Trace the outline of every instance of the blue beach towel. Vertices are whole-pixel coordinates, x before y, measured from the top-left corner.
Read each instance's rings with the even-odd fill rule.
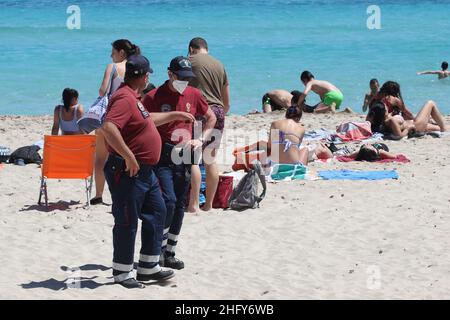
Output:
[[[332,170],[328,171],[319,171],[318,174],[319,177],[325,180],[373,180],[394,179],[398,179],[399,177],[398,173],[394,170],[370,171],[362,171],[340,170]]]

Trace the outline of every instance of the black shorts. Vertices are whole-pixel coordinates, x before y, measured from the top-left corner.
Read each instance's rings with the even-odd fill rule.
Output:
[[[266,93],[262,98],[262,106],[264,107],[266,100],[269,99],[269,104],[271,105],[272,111],[285,110],[286,108],[275,103],[270,97],[268,93]]]

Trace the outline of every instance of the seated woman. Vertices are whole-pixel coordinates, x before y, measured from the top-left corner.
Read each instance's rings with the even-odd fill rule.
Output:
[[[78,103],[78,93],[75,89],[65,88],[62,94],[63,105],[59,105],[55,107],[54,112],[54,119],[51,134],[54,135],[58,135],[60,128],[62,135],[68,135],[83,134],[78,125],[77,122],[83,115],[84,111],[82,105]]]
[[[259,160],[263,165],[268,166],[273,163],[292,164],[307,164],[308,152],[306,148],[301,148],[301,145],[305,131],[304,127],[300,122],[302,115],[302,110],[295,106],[290,106],[286,112],[285,119],[275,121],[271,124],[269,136],[269,141],[260,141],[249,146],[235,149],[232,153],[236,156],[236,161],[232,167],[235,172],[242,169],[247,170],[251,168],[251,163],[255,160]]]
[[[403,117],[404,120],[413,120],[414,118],[412,113],[406,106],[403,100],[400,88],[400,85],[396,82],[390,81],[386,81],[381,88],[378,93],[371,101],[369,107],[369,112],[372,107],[377,104],[381,104],[385,105],[388,110],[388,113],[392,113],[394,115],[399,115],[399,117]]]
[[[427,101],[417,115],[413,120],[405,120],[403,117],[389,113],[388,109],[385,105],[377,104],[372,108],[367,117],[367,118],[371,123],[373,132],[379,132],[385,134],[390,134],[396,137],[401,138],[413,133],[420,134],[424,134],[428,132],[437,131],[445,132],[449,130],[449,127],[445,125],[445,120],[434,101]]]
[[[339,149],[334,149],[325,145],[321,143],[322,144],[317,144],[314,148],[314,158],[311,160],[320,159],[327,159],[332,158],[335,156],[344,156],[352,158],[356,161],[375,161],[385,159],[396,159],[398,155],[389,152],[389,148],[383,143],[364,144],[358,149],[347,146],[343,148]]]

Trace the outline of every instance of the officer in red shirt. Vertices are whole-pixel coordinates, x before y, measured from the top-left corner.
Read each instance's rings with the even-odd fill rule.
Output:
[[[149,92],[145,97],[143,103],[150,112],[164,112],[169,114],[176,111],[188,112],[197,118],[204,117],[206,121],[203,129],[203,138],[192,140],[193,124],[185,121],[176,121],[157,127],[163,142],[161,158],[155,171],[158,178],[167,210],[167,214],[164,228],[163,251],[160,262],[162,266],[174,269],[184,269],[184,262],[175,258],[175,251],[183,220],[186,203],[186,198],[190,180],[190,168],[193,160],[191,154],[193,148],[200,155],[203,141],[209,139],[217,119],[198,89],[188,86],[189,80],[195,76],[192,70],[192,65],[188,58],[180,56],[171,60],[168,70],[169,79],[162,86]]]
[[[175,275],[172,270],[162,270],[159,261],[161,250],[164,224],[166,216],[166,209],[157,178],[154,172],[154,166],[159,162],[161,149],[161,139],[157,130],[156,126],[165,124],[170,121],[179,120],[193,122],[195,117],[187,113],[178,112],[170,114],[155,113],[151,114],[142,106],[140,93],[145,87],[152,70],[148,60],[142,55],[133,55],[128,58],[126,65],[125,81],[113,95],[110,100],[102,128],[110,154],[104,168],[106,180],[110,189],[112,200],[112,212],[114,217],[113,240],[113,274],[115,282],[119,283],[128,288],[140,288],[144,287],[140,282],[167,280]],[[138,216],[142,221],[141,246],[137,277],[133,275],[135,241],[138,223]]]

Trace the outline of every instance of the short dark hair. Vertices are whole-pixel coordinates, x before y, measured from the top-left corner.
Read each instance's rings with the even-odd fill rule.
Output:
[[[314,76],[311,72],[307,71],[303,71],[300,78],[301,78],[301,80],[305,82],[309,81],[314,78]]]
[[[208,50],[208,45],[206,40],[200,37],[196,37],[192,39],[189,44],[189,47],[191,47],[194,49],[204,49]]]
[[[443,70],[444,71],[448,69],[448,62],[444,61],[441,66]]]
[[[357,161],[374,161],[379,159],[379,155],[376,150],[362,146],[359,151],[355,159]]]
[[[377,83],[379,84],[379,81],[375,78],[371,79],[370,82],[371,86],[372,84]]]
[[[63,105],[66,111],[69,111],[70,107],[70,104],[73,98],[78,98],[79,94],[78,93],[75,89],[67,88],[66,88],[63,90],[62,97]]]
[[[296,90],[295,90],[291,92],[292,97],[291,101],[291,105],[297,105],[299,99],[302,93],[300,91]]]

